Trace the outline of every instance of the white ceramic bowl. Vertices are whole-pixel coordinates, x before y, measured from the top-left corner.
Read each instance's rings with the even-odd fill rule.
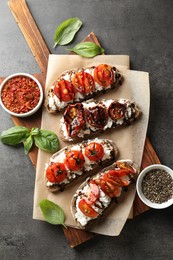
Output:
[[[16,73],[14,74],[13,74],[9,76],[1,83],[0,88],[0,104],[5,111],[14,116],[19,117],[27,117],[32,115],[41,107],[43,100],[43,90],[41,85],[39,81],[33,76],[29,74],[25,73]],[[6,107],[3,103],[1,97],[1,92],[3,88],[7,82],[9,80],[18,76],[23,76],[31,79],[35,81],[39,88],[40,92],[40,97],[39,101],[35,107],[31,110],[29,112],[18,114],[20,113],[15,113],[11,111],[7,108]]]
[[[145,175],[150,171],[155,169],[159,169],[164,170],[173,177],[173,170],[168,167],[164,165],[158,164],[154,164],[145,168],[139,175],[137,179],[136,185],[137,193],[139,197],[143,202],[145,204],[151,208],[157,209],[161,209],[166,208],[172,205],[173,203],[173,198],[172,198],[165,202],[160,204],[161,203],[154,203],[147,199],[144,195],[142,191],[142,182]]]

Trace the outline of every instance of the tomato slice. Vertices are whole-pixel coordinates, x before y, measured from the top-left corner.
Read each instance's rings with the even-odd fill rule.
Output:
[[[103,192],[107,195],[109,195],[109,194],[111,191],[109,187],[107,185],[104,179],[102,178],[98,178],[100,179],[96,179],[95,181],[97,185],[99,185]]]
[[[126,176],[127,175],[127,171],[123,169],[114,169],[116,170],[111,170],[107,171],[107,174],[110,176],[115,177],[119,177]]]
[[[126,176],[120,177],[122,185],[123,186],[128,186],[130,183],[130,179],[128,175]]]
[[[103,129],[107,123],[108,121],[108,114],[106,108],[104,106],[97,104],[99,105],[97,105],[93,107],[91,107],[85,110],[86,119],[89,124],[93,127],[97,129]]]
[[[64,113],[64,120],[68,134],[70,137],[74,137],[78,135],[81,130],[85,125],[84,112],[83,105],[80,103],[76,103],[76,104],[68,106]]]
[[[112,198],[115,197],[119,197],[120,196],[122,191],[122,187],[121,187],[117,185],[118,186],[114,186],[114,191],[108,195]]]
[[[113,70],[109,65],[105,64],[100,64],[102,65],[97,66],[94,71],[94,80],[100,85],[104,87],[108,87],[110,85],[114,82],[114,74]]]
[[[81,152],[77,150],[72,150],[68,152],[67,151],[66,157],[64,161],[65,165],[67,166],[69,170],[74,171],[81,170],[85,162],[84,156],[83,156],[82,152]]]
[[[63,181],[67,176],[68,171],[67,170],[64,164],[63,163],[59,163],[58,162],[50,164],[46,170],[46,176],[48,180],[49,181],[53,183],[59,183]]]
[[[126,170],[128,173],[135,173],[135,171],[132,166],[127,163],[128,162],[124,162],[118,161],[120,162],[116,162],[116,164],[118,168]]]
[[[108,174],[110,173],[105,174],[103,176],[103,178],[105,181],[110,180],[108,181],[114,185],[118,185],[121,186],[121,181],[119,177],[117,176],[112,176]]]
[[[92,183],[89,184],[90,188],[90,191],[87,198],[85,199],[88,204],[90,205],[91,203],[91,205],[95,203],[99,197],[100,192],[99,188],[96,184]]]
[[[102,145],[96,142],[92,142],[90,143],[89,143],[85,149],[84,153],[85,155],[89,160],[97,162],[98,161],[102,159],[104,155],[104,150]]]
[[[108,109],[108,113],[112,120],[124,119],[126,111],[126,107],[125,105],[115,101],[116,102],[112,102]]]
[[[81,71],[77,73],[73,76],[72,81],[72,83],[77,93],[78,92],[82,94],[88,94],[93,92],[95,87],[94,79],[93,79],[92,75],[86,72],[82,71]]]
[[[108,178],[109,177],[103,179],[104,176],[100,178],[94,181],[96,181],[96,182],[100,187],[104,193],[110,197],[116,197],[120,196],[122,188],[120,185],[121,184],[118,184],[112,180]]]
[[[69,81],[62,79],[58,80],[54,86],[54,92],[55,94],[60,100],[61,101],[67,102],[73,100],[75,95],[75,93],[73,85]]]
[[[118,183],[120,184],[118,185],[124,186],[128,186],[130,184],[130,180],[128,174],[129,173],[125,170],[119,169],[115,170],[112,170],[108,171],[107,176],[109,179],[109,180],[111,179]]]
[[[96,218],[99,214],[100,213],[96,212],[89,204],[88,205],[85,199],[81,199],[78,204],[78,206],[82,213],[86,216],[90,218]]]
[[[116,186],[121,186],[121,181],[117,178],[118,179],[114,179],[110,177],[111,178],[108,177],[106,181],[106,184],[108,181],[111,185]]]

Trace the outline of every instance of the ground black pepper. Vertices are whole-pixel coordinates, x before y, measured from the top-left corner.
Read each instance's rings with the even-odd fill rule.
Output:
[[[155,169],[150,171],[144,176],[142,183],[142,190],[145,197],[152,202],[160,204],[167,201],[173,197],[173,180],[170,174],[168,174],[165,170],[159,169]]]

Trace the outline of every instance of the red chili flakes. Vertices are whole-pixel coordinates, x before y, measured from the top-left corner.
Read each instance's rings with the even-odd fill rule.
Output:
[[[4,86],[1,93],[1,98],[3,103],[7,109],[15,113],[20,114],[26,113],[32,110],[38,103],[40,99],[40,90],[36,82],[32,79],[28,77],[24,76],[16,76],[16,77],[9,79]]]

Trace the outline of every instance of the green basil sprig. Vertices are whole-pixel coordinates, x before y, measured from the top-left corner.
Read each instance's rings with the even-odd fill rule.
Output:
[[[39,205],[40,207],[44,217],[47,222],[54,225],[62,225],[66,228],[67,228],[64,222],[65,220],[65,216],[64,212],[61,207],[49,200],[45,199],[41,201],[40,200]]]
[[[81,56],[89,58],[93,57],[100,54],[104,53],[104,49],[99,46],[96,44],[92,42],[82,42],[78,44],[73,48],[69,49],[66,50],[72,51]]]
[[[23,126],[16,126],[4,131],[1,132],[0,138],[1,142],[8,145],[16,145],[23,142],[24,146],[25,154],[29,152],[33,145],[34,142],[36,146],[42,150],[53,153],[54,152],[56,152],[59,148],[59,141],[57,135],[51,131],[47,130],[43,130],[38,128],[32,128],[31,131],[27,128]]]
[[[16,126],[14,127],[13,127],[5,131],[2,131],[2,132],[0,136],[0,140],[5,144],[14,145],[21,143],[24,141],[29,137],[30,133],[29,129],[23,126]]]
[[[25,154],[28,154],[33,144],[33,137],[30,135],[24,142],[24,148]]]
[[[57,151],[57,147],[59,147],[59,142],[56,135],[52,132],[48,130],[39,130],[39,132],[38,134],[33,136],[35,143],[36,146],[42,150],[44,150],[48,152],[55,152]],[[32,135],[32,131],[31,129],[31,133]]]
[[[76,18],[70,18],[62,22],[57,28],[54,34],[54,48],[58,45],[65,45],[71,42],[73,39],[78,30],[81,28],[82,24],[82,23],[79,19],[79,18],[74,17]]]

